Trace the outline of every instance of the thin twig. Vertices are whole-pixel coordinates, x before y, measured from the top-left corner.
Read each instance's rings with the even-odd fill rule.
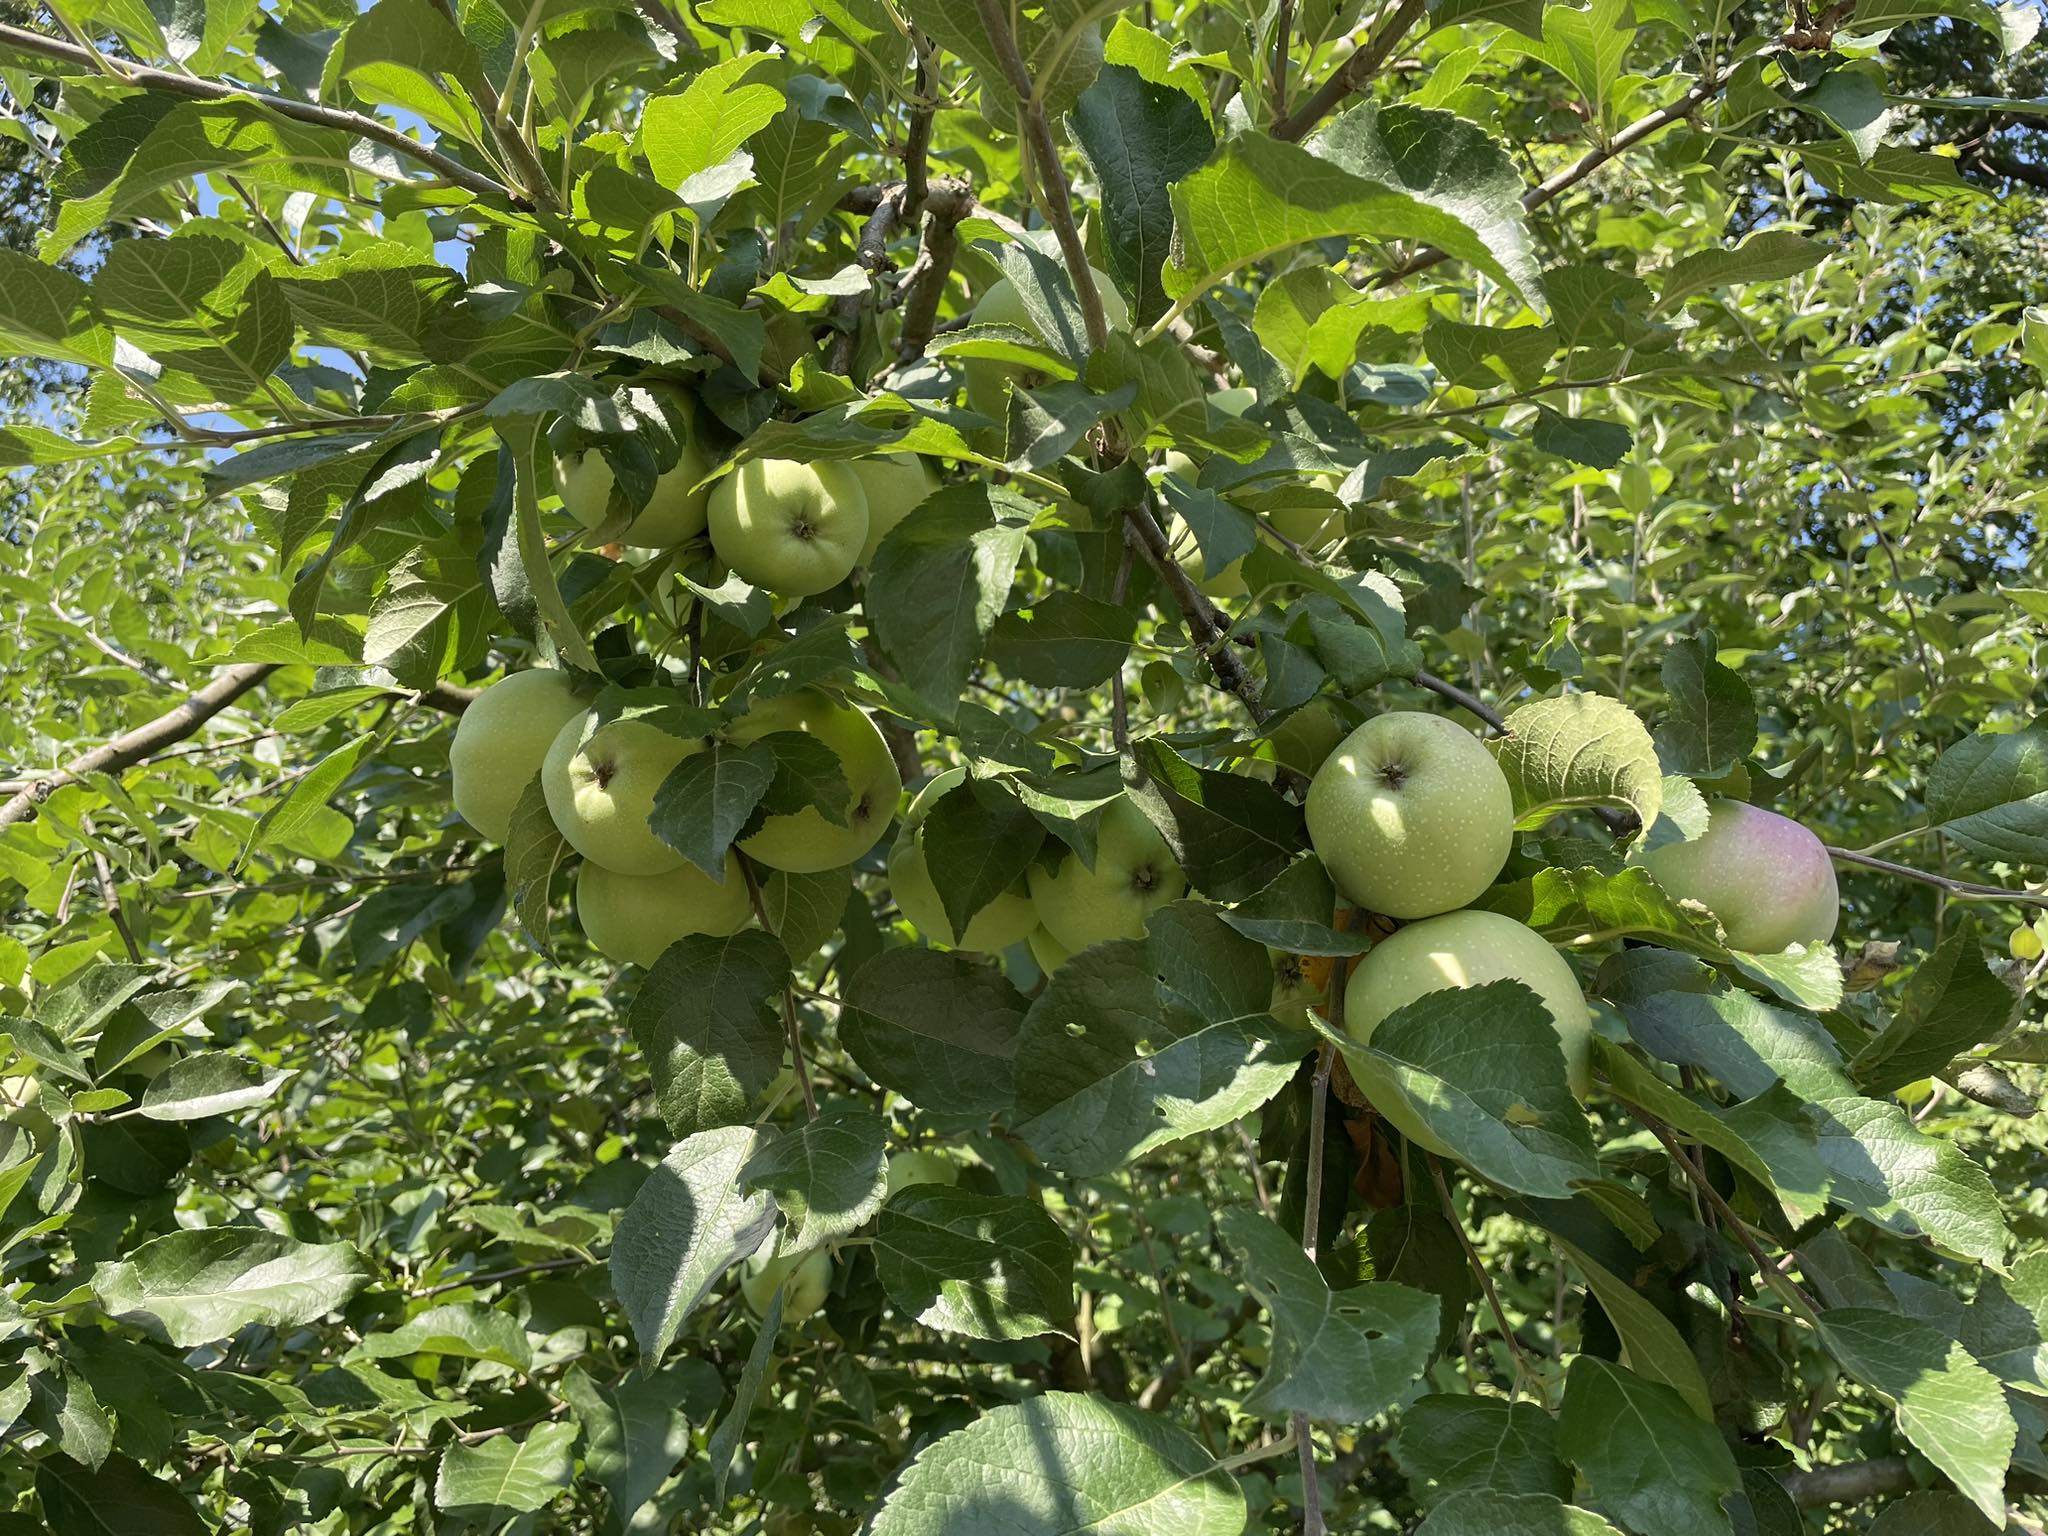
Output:
[[[1472,713],[1497,734],[1506,735],[1509,730],[1506,720],[1500,713],[1471,693],[1425,671],[1419,671],[1412,675],[1412,681],[1417,685]]]
[[[1120,659],[1112,677],[1112,724],[1114,745],[1120,756],[1129,749],[1128,703],[1123,663]],[[1120,607],[1125,601],[1136,549],[1137,533],[1126,520],[1120,561],[1112,586],[1110,602]]]
[[[1469,1267],[1479,1282],[1514,1364],[1518,1384],[1526,1383],[1532,1387],[1540,1380],[1528,1361],[1509,1321],[1492,1279],[1473,1241],[1455,1212],[1450,1191],[1439,1159],[1435,1153],[1425,1151],[1424,1156],[1442,1205],[1445,1218],[1455,1233],[1467,1259]]]
[[[1346,97],[1372,80],[1380,67],[1428,8],[1426,0],[1403,0],[1373,35],[1318,89],[1297,113],[1274,124],[1273,137],[1294,142],[1302,138]]]
[[[430,1298],[457,1290],[478,1287],[510,1279],[521,1278],[529,1275],[587,1266],[596,1261],[581,1257],[563,1257],[472,1275],[445,1283],[413,1294],[420,1299]]]
[[[121,83],[141,89],[206,101],[247,103],[298,122],[340,130],[384,145],[405,155],[472,194],[503,199],[525,207],[528,201],[507,187],[373,117],[245,87],[105,59],[92,50],[16,26],[0,25],[0,45],[30,55],[99,73],[106,72]]]
[[[1804,1311],[1809,1321],[1817,1317],[1820,1309],[1817,1303],[1766,1256],[1743,1223],[1668,1127],[1638,1106],[1630,1105],[1632,1111],[1660,1142],[1720,1219],[1724,1227],[1738,1239],[1766,1283]]]
[[[800,1088],[808,1119],[815,1120],[818,1115],[816,1099],[803,1049],[800,1025],[796,1011],[793,981],[783,987],[782,1010],[793,1061],[793,1069]],[[751,904],[764,932],[774,935],[776,931],[767,914],[758,875],[751,857],[735,849],[736,859],[746,883]]]
[[[144,957],[126,917],[126,912],[108,860],[96,841],[89,851],[97,887],[105,909],[123,943],[132,964],[144,964]],[[81,817],[80,826],[88,838],[95,837],[95,830],[91,817]]]
[[[2048,908],[2048,893],[2004,888],[1964,881],[1851,850],[1825,845],[1829,855],[1836,861],[1873,870],[1934,887],[1958,899],[2000,900],[2031,907]]]

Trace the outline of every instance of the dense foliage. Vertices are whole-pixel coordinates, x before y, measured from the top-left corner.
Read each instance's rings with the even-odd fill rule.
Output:
[[[1957,1536],[2040,1529],[2048,1504],[2048,1313],[2039,985],[2048,966],[2047,292],[2034,9],[1963,0],[1708,7],[1670,0],[1004,6],[998,0],[80,1],[0,24],[6,123],[0,659],[0,1530],[130,1533],[432,1530],[1513,1536]],[[1360,1031],[1352,968],[1402,928],[1357,902],[1305,799],[1338,737],[1392,711],[1428,711],[1484,737],[1511,799],[1511,846],[1470,905],[1540,933],[1591,1004],[1586,1080],[1574,1082],[1555,1005],[1513,980],[1427,995]],[[1810,827],[1840,879],[1840,930],[1753,953],[1658,860],[1707,832],[1709,800],[1747,801]],[[826,491],[786,546],[734,530],[793,506],[774,479]],[[636,763],[646,796],[631,817],[586,815]]]

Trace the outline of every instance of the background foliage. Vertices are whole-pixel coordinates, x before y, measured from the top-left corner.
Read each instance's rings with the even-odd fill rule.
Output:
[[[2042,1529],[2048,1383],[2037,1030],[2048,806],[2040,372],[2047,367],[2037,13],[1970,0],[1709,6],[1678,0],[1019,8],[952,0],[518,5],[68,2],[1,26],[9,493],[0,517],[1,814],[0,1485],[8,1530],[1166,1531],[1943,1533]],[[870,858],[770,892],[777,940],[707,988],[700,940],[641,973],[589,952],[546,837],[482,846],[448,807],[447,740],[475,684],[536,657],[687,695],[828,686],[876,711],[916,775],[964,761],[996,786],[939,884],[1090,835],[1089,809],[1127,780],[1170,831],[1200,897],[1091,963],[1089,990],[921,946]],[[1526,828],[1493,903],[1569,953],[1598,1006],[1600,1087],[1582,1112],[1556,1082],[1488,1083],[1468,1064],[1549,1038],[1525,998],[1481,992],[1347,1057],[1265,1017],[1272,943],[1319,968],[1359,948],[1302,838],[1287,721],[1304,707],[1505,717]],[[556,510],[542,434],[562,420],[631,455],[628,379],[686,380],[739,456],[934,455],[951,484],[850,584],[794,607],[726,579],[705,556],[619,562]],[[1624,842],[1694,826],[1702,786],[1794,814],[1844,855],[1840,953],[1741,956],[1621,860]],[[729,1268],[776,1222],[810,1224],[838,1247],[824,1312],[782,1331],[744,1306]],[[1347,1083],[1398,1067],[1462,1095],[1441,1167],[1400,1145]],[[809,1066],[693,1111],[671,1087],[779,1027],[787,1003]],[[942,1147],[966,1165],[958,1190],[881,1191],[884,1153]],[[1041,380],[980,415],[958,399],[963,363],[1026,362]],[[1163,540],[1188,535],[1251,587],[1215,606],[1183,580]],[[1002,273],[1025,293],[1035,330],[973,324],[973,302]],[[1342,511],[1332,545],[1305,556],[1270,525],[1300,506]],[[1155,1027],[1083,1057],[1073,1033],[1127,1014]],[[1111,335],[1079,248],[1135,317]],[[1194,467],[1157,491],[1132,468],[1172,449]],[[1205,977],[1204,1004],[1163,1004],[1166,974]],[[1258,391],[1242,420],[1203,403],[1227,383]]]

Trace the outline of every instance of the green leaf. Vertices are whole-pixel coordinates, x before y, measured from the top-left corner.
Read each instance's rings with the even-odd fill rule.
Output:
[[[1628,1278],[1596,1260],[1589,1250],[1553,1233],[1563,1254],[1581,1271],[1622,1341],[1626,1367],[1645,1382],[1658,1384],[1673,1391],[1700,1420],[1713,1422],[1713,1400],[1690,1343],[1672,1322],[1638,1291]]]
[[[1774,1007],[1744,992],[1661,992],[1623,1005],[1632,1035],[1653,1057],[1708,1072],[1740,1099],[1762,1094],[1780,1079],[1803,1100],[1820,1101],[1855,1092],[1842,1066],[1838,1047],[1824,1028],[1810,1016]]]
[[[938,892],[955,940],[965,933],[973,917],[996,898],[1017,885],[1046,839],[1042,824],[1004,783],[969,777],[933,802],[923,821],[920,838],[930,877]]]
[[[1163,275],[1164,291],[1182,309],[1246,264],[1331,236],[1411,240],[1441,248],[1539,302],[1543,293],[1520,207],[1521,178],[1505,155],[1480,130],[1445,113],[1368,102],[1330,125],[1311,148],[1248,132],[1231,138],[1208,164],[1172,186],[1176,246]]]
[[[1538,406],[1530,441],[1539,451],[1595,468],[1610,469],[1621,463],[1632,447],[1634,438],[1630,429],[1620,424],[1591,418],[1567,417],[1545,406]]]
[[[1987,966],[1976,923],[1966,914],[1952,929],[1935,952],[1915,968],[1892,1022],[1854,1056],[1850,1071],[1872,1093],[1887,1093],[1939,1072],[1965,1052],[2000,1035],[2011,1023],[2021,1002],[2008,985]]]
[[[1847,1372],[1893,1405],[1901,1434],[1945,1475],[1994,1525],[2004,1522],[2006,1468],[2018,1432],[1999,1383],[1962,1346],[1925,1322],[1892,1313],[1862,1308],[1837,1308],[1820,1315],[1820,1339]]]
[[[627,1024],[649,1063],[658,1108],[669,1129],[680,1138],[747,1120],[753,1102],[781,1068],[786,1044],[777,1001],[790,975],[790,958],[776,938],[752,927],[730,936],[691,935],[669,946],[646,974],[628,1010]]]
[[[1960,1340],[1983,1366],[2008,1384],[2048,1397],[2048,1253],[2037,1251],[2020,1256],[2007,1274],[1986,1273],[1977,1293],[1964,1310]]]
[[[1483,986],[1432,993],[1392,1013],[1376,1027],[1368,1045],[1330,1032],[1358,1085],[1377,1108],[1423,1128],[1481,1176],[1503,1188],[1553,1198],[1569,1197],[1578,1182],[1599,1176],[1590,1131],[1567,1082],[1565,1061],[1551,1016],[1533,992],[1518,982],[1495,982]]]
[[[1829,255],[1828,248],[1793,230],[1768,229],[1756,232],[1736,246],[1698,251],[1673,264],[1663,275],[1658,302],[1659,310],[1672,310],[1696,296],[1716,288],[1782,281],[1819,265]]]
[[[924,1109],[983,1116],[1008,1108],[1012,1100],[1013,1065],[1027,1002],[997,967],[956,952],[913,947],[886,950],[862,966],[845,986],[838,1034],[845,1049],[873,1080]]]
[[[370,350],[395,358],[427,359],[429,323],[435,312],[462,292],[462,276],[422,257],[416,247],[380,239],[276,276],[275,283],[298,323],[325,345]]]
[[[1700,1420],[1675,1390],[1593,1357],[1581,1355],[1569,1367],[1559,1422],[1559,1453],[1580,1471],[1602,1506],[1611,1509],[1635,1529],[1646,1532],[1733,1533],[1723,1501],[1741,1490],[1741,1478],[1730,1450],[1713,1424]]]
[[[1480,1496],[1568,1498],[1572,1477],[1558,1457],[1556,1422],[1537,1406],[1491,1397],[1430,1394],[1406,1406],[1392,1452],[1418,1500],[1427,1508],[1459,1498],[1470,1499]]]
[[[1869,1536],[2001,1536],[2001,1527],[1987,1521],[1971,1502],[1961,1495],[1945,1491],[1924,1491],[1911,1494],[1884,1507],[1869,1528]]]
[[[1278,1418],[1300,1411],[1315,1420],[1357,1422],[1373,1418],[1398,1404],[1431,1361],[1439,1330],[1441,1303],[1437,1296],[1392,1282],[1368,1282],[1334,1292],[1297,1241],[1254,1210],[1237,1206],[1218,1217],[1219,1231],[1241,1256],[1246,1285],[1272,1316],[1273,1337],[1270,1361],[1259,1383],[1243,1401],[1243,1411]]]
[[[114,339],[95,313],[92,291],[75,274],[12,250],[0,251],[0,344],[13,354],[91,366],[112,366]]]
[[[1756,748],[1757,712],[1748,687],[1737,673],[1717,661],[1711,635],[1678,640],[1666,649],[1660,672],[1669,704],[1656,732],[1656,743],[1664,766],[1674,773],[1712,779],[1730,772]]]
[[[505,882],[514,902],[518,920],[529,941],[545,955],[552,952],[547,938],[553,877],[570,850],[549,809],[538,772],[521,793],[508,832],[504,855]]]
[[[1170,186],[1206,163],[1216,143],[1203,101],[1174,86],[1146,80],[1136,68],[1108,63],[1080,97],[1068,119],[1068,128],[1088,161],[1100,194],[1102,243],[1110,274],[1132,303],[1133,318],[1142,323],[1155,319],[1170,303],[1159,275],[1168,257],[1174,228]]]
[[[372,738],[370,733],[362,733],[325,756],[293,783],[285,795],[270,806],[251,832],[248,847],[250,851],[287,844],[312,824],[353,772],[360,757]]]
[[[912,1462],[870,1523],[870,1536],[956,1536],[961,1531],[986,1530],[1017,1536],[1241,1536],[1246,1520],[1245,1500],[1234,1479],[1191,1436],[1164,1417],[1079,1393],[1052,1392],[993,1409],[972,1423],[929,1444]]]
[[[1011,1196],[990,1196],[941,1185],[917,1185],[900,1191],[884,1206],[875,1226],[874,1241],[878,1277],[897,1309],[929,1327],[983,1339],[1020,1339],[1055,1332],[1071,1336],[1074,1322],[1073,1245],[1062,1228],[1035,1200]]]
[[[1086,432],[1114,414],[1127,408],[1138,398],[1137,386],[1129,382],[1108,393],[1098,394],[1078,381],[1056,381],[1031,390],[1013,386],[1008,398],[1004,452],[1008,469],[1023,471],[1044,469],[1064,457]]]
[[[1015,1055],[1016,1132],[1049,1166],[1079,1177],[1109,1172],[1154,1147],[1231,1122],[1279,1092],[1310,1043],[1306,1036],[1283,1032],[1269,1010],[1273,973],[1265,948],[1235,932],[1201,904],[1181,901],[1153,913],[1145,939],[1113,941],[1084,950],[1061,966],[1025,1016]]]
[[[682,758],[658,787],[647,823],[654,834],[715,880],[723,881],[731,846],[774,782],[777,769],[776,750],[764,739],[741,746],[715,740]]]
[[[686,1318],[726,1270],[755,1251],[773,1226],[776,1207],[767,1195],[740,1192],[738,1174],[760,1146],[757,1130],[735,1126],[702,1131],[678,1143],[655,1169],[618,1222],[609,1263],[613,1288],[626,1312],[643,1359],[651,1365],[665,1353]]]
[[[1364,953],[1371,941],[1363,934],[1338,931],[1330,926],[1336,906],[1335,888],[1322,863],[1311,854],[1294,862],[1262,890],[1219,916],[1236,931],[1270,948],[1304,956],[1349,956]]]
[[[1530,389],[1539,384],[1558,343],[1556,333],[1548,327],[1528,326],[1510,328],[1464,324],[1453,320],[1433,319],[1424,334],[1424,350],[1429,359],[1450,382],[1474,389],[1493,389],[1505,381],[1518,389]]]
[[[429,1308],[390,1330],[367,1334],[354,1353],[364,1361],[427,1355],[488,1362],[527,1372],[533,1365],[532,1344],[520,1322],[506,1312],[477,1304],[450,1303]]]
[[[342,1305],[372,1278],[371,1265],[351,1243],[309,1244],[257,1228],[217,1227],[171,1232],[142,1244],[122,1260],[97,1264],[90,1284],[107,1312],[136,1319],[181,1348],[192,1348],[229,1336],[252,1322],[282,1327],[313,1322]]]
[[[730,1406],[711,1437],[706,1451],[712,1467],[715,1499],[723,1503],[734,1457],[773,1361],[775,1343],[782,1329],[786,1283],[776,1285],[746,1360]]]
[[[209,1528],[183,1494],[124,1455],[111,1456],[92,1469],[60,1452],[42,1456],[35,1464],[35,1488],[45,1516],[61,1536],[206,1536]]]
[[[1948,17],[1969,22],[1987,33],[2006,51],[2011,51],[2006,28],[2000,17],[1999,8],[1988,0],[1860,0],[1851,16],[1849,27],[1859,35],[1898,27],[1910,22],[1936,17]],[[1994,1518],[1994,1524],[2003,1519],[2001,1515]]]
[[[1498,761],[1512,789],[1519,827],[1536,828],[1564,809],[1614,804],[1635,810],[1645,827],[1654,823],[1662,803],[1663,774],[1651,736],[1627,706],[1600,695],[1576,693],[1524,705],[1508,717],[1509,737],[1499,746]]]
[[[573,1471],[573,1448],[579,1432],[574,1423],[543,1423],[522,1436],[500,1435],[471,1445],[455,1444],[443,1454],[434,1484],[434,1503],[440,1510],[472,1512],[500,1521],[508,1515],[533,1513],[545,1509],[570,1483]]]
[[[1833,1174],[1829,1197],[1879,1226],[1906,1236],[1926,1236],[1942,1247],[1989,1264],[2002,1263],[2010,1239],[1995,1190],[1983,1170],[1948,1139],[1923,1135],[1897,1103],[1851,1097],[1824,1100],[1811,1107],[1818,1130],[1820,1155]]]
[[[2048,865],[2048,732],[2029,730],[2006,735],[1982,733],[1967,738],[1944,752],[1929,775],[1925,798],[1930,822],[1981,858],[2037,868]]]
[[[605,1489],[610,1499],[604,1529],[612,1536],[623,1536],[641,1509],[654,1497],[676,1466],[691,1452],[689,1426],[678,1405],[687,1387],[676,1374],[632,1374],[610,1384],[599,1383],[578,1364],[562,1377],[562,1395],[572,1408],[584,1434],[584,1475]]]
[[[1565,1503],[1550,1494],[1517,1494],[1487,1491],[1461,1491],[1442,1502],[1416,1530],[1415,1536],[1620,1536],[1618,1529],[1596,1514]]]
[[[698,71],[679,94],[656,96],[646,104],[640,120],[639,146],[661,184],[671,190],[679,190],[690,177],[722,163],[785,109],[786,97],[775,85],[749,77],[766,72],[767,54],[743,54]]]
[[[1066,590],[1053,590],[1026,607],[1000,615],[988,635],[987,658],[1004,673],[1042,687],[1094,688],[1103,685],[1125,663],[1135,632],[1135,614],[1127,607]]]
[[[1012,493],[978,482],[949,486],[926,499],[884,538],[868,575],[864,607],[877,638],[908,685],[940,711],[964,694],[969,672],[980,657],[982,643],[1004,608],[1025,539],[1023,523],[1033,510]]]
[[[1132,754],[1139,776],[1129,787],[1129,795],[1164,837],[1192,886],[1219,902],[1242,900],[1261,890],[1296,858],[1307,842],[1301,811],[1274,786],[1244,775],[1194,767],[1163,741],[1152,737],[1134,744]]]
[[[784,1251],[804,1251],[857,1230],[881,1208],[886,1189],[885,1154],[888,1127],[877,1113],[864,1107],[848,1106],[823,1111],[817,1118],[788,1130],[762,1146],[739,1171],[743,1191],[767,1190],[787,1221],[781,1242]]]
[[[173,1063],[151,1081],[142,1098],[140,1113],[151,1119],[171,1121],[193,1120],[233,1113],[264,1103],[276,1095],[297,1073],[294,1069],[274,1068],[228,1052],[201,1052]]]

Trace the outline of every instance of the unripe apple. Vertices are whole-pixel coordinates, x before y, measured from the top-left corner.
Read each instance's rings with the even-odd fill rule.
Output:
[[[866,493],[856,472],[844,462],[755,459],[742,464],[715,485],[709,499],[708,520],[712,543],[720,559],[749,584],[784,596],[803,597],[823,592],[843,581],[856,565],[868,537],[869,515]]]
[[[819,1311],[831,1290],[831,1260],[827,1249],[820,1247],[771,1258],[760,1252],[747,1261],[741,1285],[746,1303],[758,1318],[764,1318],[778,1285],[788,1282],[784,1293],[782,1326],[792,1327]]]
[[[971,409],[1003,422],[1007,409],[1006,384],[1013,379],[1029,382],[1036,376],[1022,365],[991,359],[965,359],[966,398]],[[1007,277],[992,284],[976,303],[972,318],[976,325],[1009,325],[1044,340],[1020,293]],[[1129,308],[1107,274],[1090,266],[1096,288],[1101,297],[1105,320],[1112,331],[1121,332],[1129,329]]]
[[[1027,947],[1034,961],[1044,975],[1048,977],[1070,959],[1072,952],[1058,941],[1041,923],[1026,938]]]
[[[902,786],[900,772],[881,732],[864,712],[816,691],[804,690],[757,703],[731,729],[732,740],[743,745],[775,732],[802,731],[834,751],[849,788],[844,825],[828,821],[814,806],[767,818],[759,831],[741,842],[742,851],[765,866],[791,873],[814,873],[848,864],[864,856],[886,832],[893,819]]]
[[[670,391],[671,415],[680,450],[676,464],[657,477],[647,502],[617,536],[620,543],[639,548],[669,548],[705,532],[710,490],[696,488],[714,463],[698,438],[695,407],[681,392]],[[585,528],[597,529],[608,521],[616,476],[601,452],[593,448],[555,458],[556,479],[567,513]]]
[[[585,708],[566,673],[536,669],[511,674],[484,688],[460,716],[449,750],[454,808],[479,835],[503,843],[520,797],[540,769],[557,735],[570,720],[582,718]]]
[[[701,743],[677,737],[644,720],[612,720],[583,740],[586,718],[581,715],[562,726],[547,754],[541,772],[549,810],[563,837],[585,858],[621,875],[648,876],[672,872],[684,864],[684,856],[656,837],[648,823],[656,791],[681,759],[701,749]]]
[[[1465,906],[1487,889],[1504,864],[1511,847],[1514,817],[1511,793],[1503,773],[1483,744],[1449,719],[1421,712],[1392,712],[1374,717],[1349,735],[1326,760],[1311,784],[1305,807],[1309,840],[1342,894],[1367,911],[1404,919],[1421,918]]]
[[[1708,830],[1697,840],[1668,844],[1641,855],[1641,862],[1669,895],[1705,906],[1721,922],[1731,948],[1753,953],[1776,953],[1795,943],[1822,943],[1833,937],[1839,918],[1839,896],[1832,861],[1820,839],[1799,822],[1737,800],[1718,799],[1711,802]]]
[[[1135,803],[1122,795],[1106,805],[1098,821],[1094,868],[1090,869],[1070,850],[1050,875],[1038,864],[1029,869],[1029,883],[1040,924],[1070,953],[1110,940],[1143,938],[1148,915],[1185,894],[1187,882],[1164,839]]]
[[[651,967],[669,945],[689,935],[729,936],[746,925],[752,914],[745,881],[735,858],[728,853],[722,884],[687,862],[666,873],[648,876],[621,875],[586,859],[578,873],[576,896],[577,918],[592,946],[614,961]]]
[[[893,1154],[887,1160],[885,1197],[891,1197],[902,1189],[919,1185],[956,1185],[960,1175],[960,1164],[939,1152],[928,1150],[904,1150]]]
[[[996,953],[1026,938],[1039,922],[1026,879],[1020,878],[970,917],[965,931],[956,942],[951,923],[929,869],[922,843],[922,827],[934,804],[964,780],[967,770],[958,766],[939,775],[921,789],[906,812],[888,858],[889,885],[900,910],[925,937],[938,944],[981,953]]]
[[[1324,1002],[1326,994],[1327,972],[1319,982],[1306,968],[1305,957],[1282,951],[1269,951],[1273,965],[1274,976],[1268,1011],[1283,1025],[1291,1029],[1305,1029],[1311,1027],[1310,1013]]]
[[[1506,980],[1520,981],[1536,993],[1550,1013],[1563,1052],[1567,1077],[1574,1094],[1582,1098],[1590,1087],[1590,1014],[1575,976],[1565,959],[1534,930],[1500,913],[1461,910],[1407,925],[1372,947],[1348,978],[1344,1001],[1344,1027],[1350,1036],[1364,1044],[1388,1015],[1430,993]],[[1401,1120],[1399,1109],[1388,1114],[1410,1139],[1439,1152],[1444,1150]]]
[[[869,518],[867,536],[856,563],[863,568],[871,564],[880,545],[888,533],[941,485],[938,477],[924,459],[915,454],[903,453],[845,461],[860,481],[866,496]]]

